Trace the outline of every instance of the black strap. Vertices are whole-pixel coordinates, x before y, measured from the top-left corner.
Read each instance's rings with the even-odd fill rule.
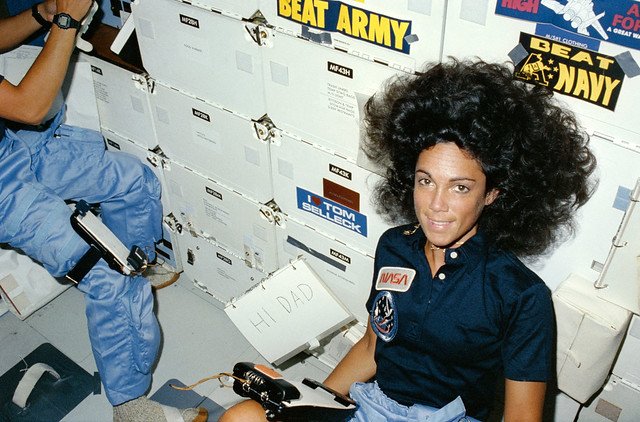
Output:
[[[34,4],[31,9],[33,18],[44,28],[48,30],[49,29],[51,28],[52,23],[44,19],[44,17],[39,13],[38,8],[37,9],[38,4]]]
[[[89,249],[80,259],[74,267],[66,274],[66,278],[75,283],[75,284],[79,284],[85,276],[102,257],[102,253],[96,246],[92,244]]]

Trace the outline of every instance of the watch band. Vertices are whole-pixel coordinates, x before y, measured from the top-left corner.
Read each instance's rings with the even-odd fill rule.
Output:
[[[50,29],[52,24],[52,23],[48,21],[39,13],[38,8],[38,4],[34,4],[31,9],[32,12],[32,16],[42,27],[46,29]]]

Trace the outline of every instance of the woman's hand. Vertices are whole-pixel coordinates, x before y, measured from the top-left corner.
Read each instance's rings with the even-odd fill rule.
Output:
[[[46,0],[45,4],[50,10],[51,8],[50,2],[55,1],[56,5],[55,6],[54,14],[61,13],[66,13],[70,15],[74,20],[81,21],[86,16],[89,10],[93,0]]]
[[[56,0],[47,0],[42,3],[38,4],[38,10],[45,20],[51,22],[54,16],[57,12],[57,7]]]

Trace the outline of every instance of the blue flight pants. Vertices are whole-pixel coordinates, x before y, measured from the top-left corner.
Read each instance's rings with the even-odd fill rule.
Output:
[[[358,405],[358,409],[349,422],[419,422],[423,421],[436,422],[479,422],[478,420],[466,415],[466,410],[460,396],[440,409],[424,405],[418,404],[411,406],[404,406],[386,396],[378,386],[377,382],[361,383],[357,382],[351,385],[349,395]]]
[[[151,170],[131,154],[107,152],[100,132],[60,124],[64,108],[45,130],[20,130],[16,132],[7,129],[0,144],[0,242],[20,249],[40,263],[56,278],[65,275],[89,248],[70,225],[71,208],[63,201],[68,200],[100,204],[102,220],[128,248],[138,244],[153,260],[155,256],[154,245],[162,236],[160,194],[160,184]],[[127,277],[111,269],[101,259],[77,287],[85,294],[88,329],[94,357],[109,401],[114,405],[139,397],[147,391],[151,382],[151,369],[157,357],[160,341],[160,330],[153,309],[153,298],[149,282],[142,276]]]

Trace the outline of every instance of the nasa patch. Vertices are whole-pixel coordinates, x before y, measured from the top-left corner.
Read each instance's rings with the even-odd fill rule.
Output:
[[[387,290],[401,292],[406,292],[410,287],[415,276],[416,272],[414,269],[401,267],[383,267],[379,270],[376,285],[376,290]]]
[[[370,316],[372,329],[380,339],[386,342],[391,341],[395,336],[398,329],[397,312],[392,293],[388,291],[382,291],[374,298]]]

